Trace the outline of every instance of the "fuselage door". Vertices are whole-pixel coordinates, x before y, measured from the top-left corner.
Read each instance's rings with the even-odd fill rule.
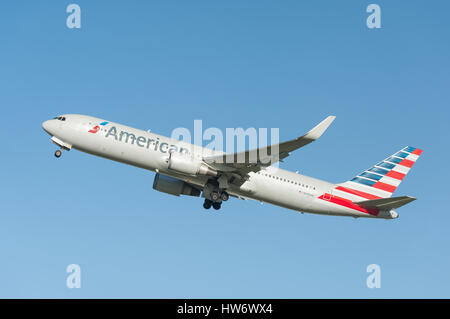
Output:
[[[330,190],[324,193],[326,194],[323,195],[323,199],[328,201],[331,200],[332,196],[332,190]]]

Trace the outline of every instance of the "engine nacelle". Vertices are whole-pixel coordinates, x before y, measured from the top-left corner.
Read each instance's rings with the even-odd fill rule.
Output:
[[[183,195],[194,196],[200,196],[200,190],[197,189],[186,183],[185,182],[175,178],[163,175],[157,173],[154,180],[153,187],[155,190],[169,194],[177,196]]]
[[[210,168],[205,164],[201,162],[192,160],[193,159],[185,155],[176,155],[173,153],[171,153],[168,162],[168,168],[177,172],[188,175],[207,175],[216,177],[218,175],[217,171]]]

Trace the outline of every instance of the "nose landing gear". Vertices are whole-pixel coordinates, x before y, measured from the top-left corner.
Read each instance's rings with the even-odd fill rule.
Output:
[[[56,158],[60,158],[62,155],[62,151],[70,151],[72,147],[72,145],[65,142],[61,140],[55,136],[52,136],[51,141],[59,147],[61,149],[56,150],[54,154],[54,155]]]

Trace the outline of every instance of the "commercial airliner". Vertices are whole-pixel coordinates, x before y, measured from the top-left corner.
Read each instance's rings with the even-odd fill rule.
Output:
[[[409,196],[392,197],[393,193],[421,154],[422,150],[409,146],[405,147],[351,179],[342,183],[335,184],[278,168],[273,165],[287,157],[294,151],[318,139],[334,120],[334,116],[328,117],[303,136],[277,144],[232,154],[228,154],[105,120],[85,115],[68,114],[56,117],[43,123],[42,127],[51,137],[51,141],[60,148],[54,153],[57,158],[61,157],[63,151],[74,149],[108,159],[156,172],[153,184],[155,190],[173,195],[202,196],[204,200],[203,207],[207,209],[213,208],[217,210],[231,197],[256,200],[272,204],[303,213],[308,213],[341,216],[393,219],[398,218],[398,214],[394,210],[416,199]]]

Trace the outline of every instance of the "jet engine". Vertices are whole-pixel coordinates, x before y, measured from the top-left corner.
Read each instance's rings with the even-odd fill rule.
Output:
[[[185,155],[178,155],[171,153],[168,159],[168,168],[182,174],[189,175],[206,175],[215,177],[218,175],[217,171],[212,169],[205,164],[199,161],[196,161],[189,157]]]
[[[175,178],[163,175],[157,173],[155,177],[153,185],[153,189],[165,193],[177,196],[183,195],[194,196],[200,196],[200,190],[197,189],[186,183],[185,182]]]

